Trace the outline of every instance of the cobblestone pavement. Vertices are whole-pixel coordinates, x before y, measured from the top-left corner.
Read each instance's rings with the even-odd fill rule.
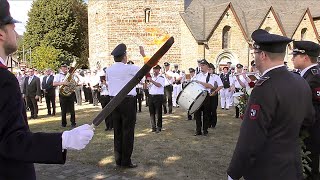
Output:
[[[62,179],[71,180],[140,180],[143,178],[133,177],[128,173],[124,172],[126,171],[116,170],[116,169],[112,172],[108,172],[105,168],[89,165],[80,164],[80,163],[67,162],[67,163],[63,165],[43,164],[35,164],[36,171],[37,177],[38,180],[58,180]]]

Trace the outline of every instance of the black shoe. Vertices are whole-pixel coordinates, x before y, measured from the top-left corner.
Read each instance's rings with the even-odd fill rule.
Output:
[[[120,167],[127,168],[136,168],[137,166],[137,164],[134,164],[132,163],[128,165],[123,165]]]
[[[197,132],[193,135],[196,136],[202,135],[202,133],[201,132]]]
[[[151,133],[152,132],[156,132],[156,129],[152,129]]]
[[[70,126],[72,127],[70,128],[75,128],[76,126],[76,124],[74,124]]]
[[[61,125],[61,127],[66,127],[66,125]]]
[[[208,131],[204,131],[203,135],[206,136],[208,135]]]

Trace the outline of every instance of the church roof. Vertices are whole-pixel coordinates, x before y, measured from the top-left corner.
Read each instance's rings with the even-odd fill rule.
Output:
[[[219,23],[227,8],[230,5],[233,9],[236,15],[237,20],[241,25],[245,35],[250,39],[251,34],[255,29],[259,28],[271,7],[274,8],[276,15],[286,36],[292,37],[296,29],[306,12],[307,8],[309,8],[312,16],[316,18],[320,17],[320,4],[319,0],[309,0],[305,3],[300,0],[225,0],[193,0],[182,14],[180,15],[186,23],[191,32],[197,41],[207,41],[210,35]]]

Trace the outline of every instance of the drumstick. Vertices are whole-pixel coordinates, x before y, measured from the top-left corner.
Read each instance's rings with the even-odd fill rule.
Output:
[[[95,117],[91,126],[94,130],[94,127],[98,126],[101,122],[105,120],[105,118],[109,116],[116,107],[123,101],[126,96],[141,80],[151,69],[152,67],[156,65],[165,53],[170,49],[174,42],[174,37],[170,37],[166,42],[150,59],[137,73],[120,91],[115,97],[111,99],[111,100],[102,110],[99,114]]]

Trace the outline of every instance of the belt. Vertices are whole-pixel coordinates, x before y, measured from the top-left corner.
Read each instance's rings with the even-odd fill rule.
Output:
[[[163,96],[163,94],[154,94],[156,95],[148,94],[152,97],[156,97]]]
[[[108,95],[99,95],[102,96],[110,96]]]
[[[125,98],[135,98],[135,96],[131,95],[126,95]],[[110,96],[110,98],[114,98],[116,96]]]

